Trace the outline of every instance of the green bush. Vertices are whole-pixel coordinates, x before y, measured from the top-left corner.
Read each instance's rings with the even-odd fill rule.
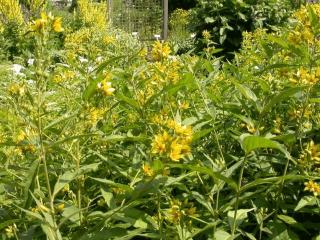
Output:
[[[264,0],[260,1],[256,0],[246,0],[242,1],[236,0],[216,0],[212,1],[206,0],[199,0],[197,5],[193,10],[193,19],[190,23],[191,30],[197,34],[198,44],[199,50],[205,46],[202,40],[202,32],[206,30],[210,32],[212,37],[212,41],[216,42],[216,47],[224,49],[220,54],[230,56],[230,54],[239,49],[241,45],[243,31],[251,31],[259,27],[264,27],[269,29],[273,29],[287,19],[292,12],[293,9],[300,4],[295,4],[291,1],[287,0]]]

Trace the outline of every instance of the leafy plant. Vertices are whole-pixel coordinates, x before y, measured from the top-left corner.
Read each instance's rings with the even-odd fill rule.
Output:
[[[242,47],[232,62],[223,62],[211,55],[212,43],[209,32],[205,34],[207,47],[206,56],[196,56],[188,54],[175,55],[167,42],[153,42],[149,50],[131,36],[110,27],[82,26],[78,29],[64,28],[63,19],[48,13],[43,14],[30,23],[30,32],[24,36],[36,46],[23,58],[14,58],[14,62],[1,62],[0,103],[0,230],[2,239],[227,239],[310,239],[319,237],[320,153],[319,127],[320,121],[319,102],[320,4],[305,6],[295,12],[286,26],[271,34],[261,28],[252,33],[244,32]],[[56,38],[62,34],[66,36],[63,46],[57,46]],[[19,51],[27,50],[21,45]]]
[[[280,1],[276,0],[268,1],[259,1],[251,0],[241,1],[233,0],[223,1],[217,0],[215,1],[199,0],[197,5],[193,10],[193,18],[190,22],[191,31],[197,33],[198,45],[200,49],[204,47],[204,45],[201,40],[203,38],[202,33],[204,31],[208,31],[211,35],[211,40],[215,43],[217,48],[221,48],[224,50],[219,53],[229,58],[233,56],[233,52],[239,50],[242,40],[242,32],[247,31],[252,31],[258,27],[263,27],[272,30],[285,21],[293,11],[294,7],[291,1]]]

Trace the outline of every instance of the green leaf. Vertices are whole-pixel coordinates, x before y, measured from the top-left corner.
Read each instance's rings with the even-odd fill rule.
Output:
[[[230,178],[226,177],[219,172],[215,172],[211,169],[206,167],[196,165],[184,164],[169,164],[167,165],[171,168],[177,168],[188,169],[188,170],[197,172],[209,175],[210,176],[214,179],[217,180],[221,180],[229,185],[233,190],[237,190],[238,188],[238,187],[235,181]]]
[[[317,205],[317,200],[315,196],[305,196],[301,198],[294,210],[294,211],[298,211],[306,206],[313,206]]]
[[[68,184],[79,176],[79,175],[87,173],[91,171],[96,171],[98,167],[101,163],[96,163],[92,164],[86,165],[77,170],[72,172],[70,171],[68,171],[58,177],[58,179],[54,187],[53,193],[53,197],[62,189],[63,189],[66,184]]]
[[[120,59],[127,57],[127,55],[123,55],[121,56],[117,56],[110,59],[106,61],[101,63],[101,64],[97,67],[92,71],[95,72],[97,74],[101,73],[102,71],[106,69],[106,67],[110,65]]]
[[[122,228],[112,228],[110,229],[104,229],[100,231],[89,234],[91,235],[86,234],[79,239],[82,240],[104,240],[108,239],[127,240],[132,239],[137,236],[138,236],[143,232],[146,230],[140,228],[130,231],[126,230]]]
[[[64,115],[60,117],[55,119],[46,126],[45,125],[44,130],[46,130],[52,128],[54,126],[63,122],[71,119],[77,116],[77,113],[74,113],[70,115],[68,114],[64,114]]]
[[[127,104],[137,110],[141,109],[140,108],[140,107],[137,101],[133,99],[128,97],[121,94],[117,94],[116,97],[118,100]]]
[[[267,138],[259,136],[255,136],[247,134],[244,134],[240,136],[240,138],[242,147],[246,154],[250,153],[252,151],[263,148],[267,148],[276,149],[284,153],[287,158],[291,159],[290,153],[286,150],[284,146],[277,142],[271,140]]]
[[[198,131],[194,133],[192,137],[192,141],[195,142],[198,140],[199,140],[204,137],[211,133],[215,128],[213,127],[214,128],[210,128]]]
[[[234,223],[235,220],[237,222],[235,223],[236,227],[239,227],[243,222],[245,220],[248,218],[248,212],[252,211],[254,209],[253,208],[249,209],[238,209],[235,217],[235,211],[228,211],[227,216],[228,214],[228,222],[230,227],[232,227]]]
[[[101,193],[105,201],[110,209],[112,209],[116,207],[116,204],[114,198],[113,193],[105,191],[104,189],[101,189]]]
[[[80,209],[77,207],[76,206],[67,204],[64,209],[62,213],[63,219],[63,221],[69,220],[70,222],[79,224],[80,223],[80,219],[81,209]]]
[[[273,96],[270,100],[264,107],[262,111],[262,113],[266,113],[273,107],[279,103],[284,100],[286,100],[293,95],[294,95],[299,92],[303,91],[304,88],[302,87],[295,87],[283,91],[277,95]]]
[[[112,187],[116,187],[124,190],[127,192],[131,192],[133,191],[131,187],[130,189],[130,186],[124,184],[118,183],[115,182],[107,179],[97,178],[89,177],[92,179],[101,183],[112,186]]]
[[[36,178],[40,162],[39,160],[35,160],[30,167],[28,173],[27,172],[27,177],[25,181],[24,190],[24,208],[27,209],[31,206],[32,200],[32,196],[31,198],[30,192],[33,192],[35,184],[35,178]]]
[[[273,177],[267,178],[257,179],[241,187],[239,191],[244,192],[254,187],[261,185],[276,183],[280,183],[282,181],[291,180],[292,182],[295,181],[301,181],[305,180],[306,177],[301,175],[297,175],[289,174],[285,176]]]
[[[219,229],[214,233],[214,239],[219,240],[230,240],[232,239],[230,234],[227,232],[223,230]]]
[[[100,77],[95,79],[91,79],[90,77],[90,81],[88,85],[85,89],[83,93],[82,97],[85,101],[89,100],[90,97],[96,92],[98,87],[98,83],[102,81],[102,76]]]
[[[256,102],[258,99],[254,92],[249,88],[243,85],[238,83],[234,83],[237,88],[243,96],[249,100],[252,100],[250,101]]]
[[[206,23],[214,23],[215,21],[215,19],[211,17],[206,17],[205,20]]]
[[[277,215],[277,217],[285,223],[289,225],[296,224],[298,223],[295,219],[289,216],[285,215]]]

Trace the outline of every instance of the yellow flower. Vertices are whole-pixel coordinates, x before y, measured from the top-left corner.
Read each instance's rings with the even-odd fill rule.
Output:
[[[183,212],[181,210],[181,202],[178,200],[174,200],[170,202],[172,203],[171,204],[170,209],[167,210],[167,217],[168,221],[172,222],[173,223],[178,223],[181,219],[183,216]]]
[[[170,71],[167,75],[168,80],[174,84],[175,84],[179,81],[180,77],[179,73],[175,71]]]
[[[179,109],[186,110],[187,110],[190,106],[188,102],[179,102]]]
[[[41,17],[40,19],[36,19],[31,26],[31,29],[36,32],[38,32],[38,33],[43,31],[48,20],[48,16],[44,13],[41,13]]]
[[[102,109],[100,109],[93,107],[89,109],[89,121],[90,125],[95,126],[97,123],[98,122],[103,118],[104,110]]]
[[[171,139],[171,136],[165,131],[161,134],[159,134],[155,135],[154,139],[152,143],[152,153],[157,154],[162,154],[166,153],[167,148],[166,147],[169,141],[170,143]]]
[[[175,141],[174,139],[174,142],[173,140],[170,146],[170,157],[172,161],[179,161],[183,156],[182,152],[183,148],[183,145],[179,144],[176,139]]]
[[[24,86],[17,84],[18,83],[15,83],[11,84],[8,88],[9,93],[13,95],[17,95],[22,96],[25,94],[25,90]]]
[[[303,190],[308,191],[309,191],[313,193],[315,197],[316,196],[319,196],[320,194],[320,185],[311,180],[310,181],[305,183],[305,189]]]
[[[5,228],[5,233],[7,237],[7,238],[11,239],[9,238],[14,238],[16,235],[16,231],[17,227],[16,224],[14,224]]]
[[[61,19],[61,17],[58,17],[54,19],[52,25],[53,30],[56,32],[61,32],[65,29],[62,28]]]
[[[154,175],[154,171],[152,169],[148,164],[143,164],[142,168],[143,172],[145,175],[150,177]]]
[[[139,57],[144,58],[146,57],[148,53],[148,49],[145,47],[142,49],[141,50],[138,54]]]
[[[315,143],[311,140],[307,147],[306,151],[310,156],[311,161],[314,161],[320,163],[320,146],[315,144],[313,144]]]
[[[26,137],[26,136],[25,132],[21,130],[17,136],[16,137],[16,142],[19,143],[23,141]]]
[[[59,204],[55,207],[56,212],[58,213],[62,213],[65,207],[65,204],[63,203]]]
[[[116,40],[115,39],[113,36],[105,36],[103,40],[104,44],[108,45],[109,44],[114,44]]]
[[[203,38],[207,40],[211,38],[211,35],[209,31],[205,30],[202,32],[202,34]]]
[[[171,50],[168,44],[166,43],[161,43],[160,41],[157,41],[153,44],[152,49],[152,55],[153,59],[157,61],[162,60],[169,57]]]
[[[104,95],[109,96],[113,95],[113,94],[115,90],[115,88],[112,88],[112,83],[105,80],[103,81],[102,82],[98,84],[98,88],[101,90]]]

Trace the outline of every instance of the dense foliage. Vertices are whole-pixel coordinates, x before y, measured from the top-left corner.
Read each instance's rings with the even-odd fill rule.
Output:
[[[215,51],[210,32],[205,32],[203,56],[174,55],[168,43],[154,42],[148,49],[130,35],[101,23],[103,8],[86,1],[66,23],[61,17],[44,12],[17,26],[20,38],[16,38],[13,52],[1,45],[2,58],[0,66],[0,239],[47,239],[51,240],[74,239],[221,239],[320,239],[320,107],[320,4],[304,6],[292,15],[289,24],[272,33],[260,28],[252,33],[244,32],[242,47],[232,62],[223,63],[212,55]],[[9,22],[1,20],[0,40],[12,41],[7,37]],[[19,16],[20,9],[8,8],[5,16]]]
[[[204,45],[202,40],[203,38],[202,31],[208,31],[211,35],[211,40],[215,43],[217,48],[223,49],[222,54],[230,58],[234,52],[240,48],[242,40],[242,32],[247,31],[252,31],[258,27],[262,27],[273,30],[279,25],[286,21],[286,20],[299,3],[289,0],[247,0],[243,1],[233,0],[199,0],[196,7],[193,9],[193,16],[190,22],[191,31],[197,33],[198,42],[198,46],[201,50]]]

